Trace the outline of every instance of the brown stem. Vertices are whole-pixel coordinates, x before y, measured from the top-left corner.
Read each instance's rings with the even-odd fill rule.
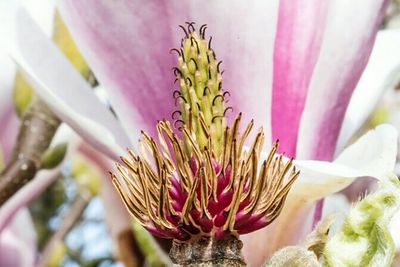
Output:
[[[0,206],[6,201],[23,186],[32,179],[40,168],[42,154],[46,151],[57,129],[61,122],[40,99],[35,99],[21,119],[21,123],[16,143],[13,149],[12,156],[5,168],[0,175]]]
[[[211,266],[230,266],[234,267],[239,266],[246,266],[241,251],[243,244],[236,236],[230,236],[229,238],[218,240],[208,237],[202,237],[192,242],[179,242],[174,240],[170,253],[170,258],[176,266],[206,267]]]
[[[51,257],[54,250],[58,244],[63,241],[64,238],[73,227],[79,220],[90,201],[93,196],[88,192],[83,191],[76,195],[67,213],[63,216],[62,221],[59,227],[55,233],[52,236],[45,246],[43,250],[42,255],[39,266],[46,266],[46,264]]]
[[[119,258],[121,262],[123,262],[125,267],[139,267],[144,265],[145,259],[132,232],[131,230],[127,230],[122,232],[118,235],[117,240],[119,251]]]

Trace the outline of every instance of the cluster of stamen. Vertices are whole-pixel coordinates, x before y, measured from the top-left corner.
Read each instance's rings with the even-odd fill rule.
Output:
[[[208,235],[218,238],[228,235],[244,234],[261,228],[272,222],[279,214],[284,204],[286,196],[299,173],[292,166],[292,161],[283,162],[282,156],[274,156],[278,145],[276,142],[267,157],[259,169],[258,163],[264,140],[263,130],[259,130],[251,147],[247,151],[243,148],[245,141],[253,126],[252,122],[247,126],[242,135],[238,134],[240,118],[239,114],[231,128],[227,127],[224,131],[225,139],[220,158],[212,152],[212,139],[210,135],[206,135],[207,144],[202,148],[189,132],[188,128],[184,124],[182,132],[194,154],[190,156],[184,152],[184,141],[172,130],[169,121],[162,121],[157,124],[159,146],[154,139],[144,133],[141,145],[142,156],[137,155],[129,149],[130,158],[121,158],[125,165],[116,164],[120,176],[113,175],[113,180],[131,214],[146,228],[152,233],[161,237],[182,240],[190,240],[193,236]],[[210,130],[199,117],[206,132]],[[152,161],[148,161],[151,154]]]
[[[259,161],[264,143],[264,134],[261,128],[256,134],[253,142],[249,147],[246,141],[253,127],[253,120],[241,131],[240,127],[241,113],[237,116],[231,127],[227,126],[224,103],[226,98],[221,85],[222,78],[214,52],[204,38],[206,25],[200,28],[200,34],[196,34],[193,23],[188,23],[187,29],[183,28],[186,36],[180,49],[173,49],[179,53],[178,66],[174,71],[180,88],[174,92],[175,99],[179,104],[180,125],[179,132],[175,132],[169,121],[161,121],[157,124],[158,140],[154,139],[142,131],[143,138],[139,143],[140,155],[128,150],[129,157],[121,157],[123,164],[116,163],[118,175],[112,174],[113,181],[130,213],[148,230],[159,237],[168,238],[184,241],[204,236],[220,239],[228,236],[244,234],[257,230],[269,224],[279,215],[291,186],[299,174],[292,165],[292,160],[287,160],[275,154],[278,146],[278,141],[273,145],[269,154],[260,166]]]

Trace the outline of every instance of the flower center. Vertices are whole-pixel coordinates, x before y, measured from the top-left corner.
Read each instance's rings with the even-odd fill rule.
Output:
[[[125,166],[117,164],[118,176],[112,174],[113,181],[130,213],[146,228],[155,235],[184,241],[205,236],[220,239],[229,236],[248,233],[264,227],[270,223],[279,215],[291,186],[299,174],[292,166],[292,160],[285,161],[282,156],[275,156],[278,145],[276,141],[267,157],[260,166],[259,161],[264,142],[264,134],[262,128],[257,132],[254,141],[247,150],[244,146],[253,126],[253,120],[241,132],[240,128],[241,112],[236,118],[231,126],[227,126],[224,103],[224,92],[221,85],[222,78],[219,69],[219,64],[209,42],[204,41],[205,25],[200,28],[199,34],[195,32],[193,23],[189,23],[180,49],[172,49],[178,52],[178,67],[174,69],[180,87],[173,94],[181,109],[173,114],[180,113],[180,118],[175,122],[181,122],[178,135],[172,128],[168,121],[160,121],[157,125],[158,141],[142,131],[143,139],[140,144],[141,156],[128,149],[129,158],[120,157]]]

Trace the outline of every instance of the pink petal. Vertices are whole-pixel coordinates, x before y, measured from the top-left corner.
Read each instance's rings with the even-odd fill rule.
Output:
[[[314,71],[300,128],[298,140],[297,153],[299,158],[328,160],[332,159],[344,115],[352,93],[367,63],[375,38],[378,29],[387,6],[388,1],[382,0],[336,0],[331,3],[327,17],[327,23],[319,58]]]
[[[302,0],[294,2],[290,0],[284,0],[280,2],[277,30],[275,41],[273,77],[272,106],[271,116],[272,120],[272,138],[281,140],[279,149],[292,157],[296,155],[296,148],[297,138],[301,116],[304,108],[307,92],[311,78],[319,53],[325,26],[325,21],[327,10],[327,1],[313,0],[315,1]]]
[[[175,55],[168,54],[171,48],[179,46],[181,38],[185,35],[177,25],[190,21],[195,21],[198,29],[202,23],[207,23],[209,34],[213,36],[213,43],[218,59],[223,61],[222,68],[226,69],[223,87],[230,90],[232,95],[229,104],[233,106],[236,112],[245,111],[246,121],[256,116],[256,125],[269,126],[268,111],[272,50],[277,1],[254,1],[250,2],[212,1],[206,3],[198,1],[161,1],[157,2],[133,0],[108,1],[102,0],[79,1],[63,0],[59,6],[79,46],[99,80],[108,88],[112,103],[122,121],[131,124],[127,127],[131,133],[144,129],[154,134],[154,126],[157,120],[164,118],[170,119],[171,113],[175,109],[172,93],[175,88],[173,84],[174,77],[170,68],[177,65]]]
[[[26,208],[19,211],[14,218],[7,226],[7,228],[0,232],[0,267],[19,267],[34,266],[37,258],[37,250],[36,235],[34,227],[28,210]]]
[[[16,193],[1,207],[0,212],[0,232],[8,225],[13,218],[16,213],[22,208],[26,206],[56,180],[59,176],[60,167],[50,170],[43,170],[39,172],[36,177],[22,188]]]
[[[115,243],[124,231],[132,229],[132,220],[126,208],[112,183],[108,172],[113,169],[114,162],[105,156],[83,143],[81,143],[79,147],[79,151],[85,158],[88,162],[102,171],[102,175],[100,178],[100,195],[105,213],[105,220],[109,232]]]
[[[93,146],[117,160],[123,152],[123,148],[128,147],[130,143],[118,120],[111,113],[106,106],[102,104],[94,94],[92,89],[55,46],[41,31],[27,12],[21,9],[17,14],[16,31],[16,41],[13,53],[14,60],[17,62],[23,73],[37,93],[58,116],[83,136]]]

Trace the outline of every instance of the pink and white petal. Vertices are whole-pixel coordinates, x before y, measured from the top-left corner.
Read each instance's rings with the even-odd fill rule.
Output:
[[[298,244],[311,230],[313,210],[314,206],[307,203],[292,201],[290,195],[286,202],[284,209],[276,220],[266,227],[246,235],[241,236],[241,240],[243,241],[243,247],[242,251],[246,261],[249,266],[262,266],[271,255],[282,247]]]
[[[284,207],[279,217],[270,226],[245,236],[242,238],[244,242],[244,254],[249,263],[255,266],[259,266],[275,251],[284,246],[296,244],[303,239],[312,227],[313,209],[313,202],[332,193],[339,191],[348,185],[358,177],[371,176],[379,179],[385,177],[393,172],[394,162],[396,157],[398,133],[396,129],[389,125],[382,125],[367,133],[342,153],[335,162],[315,161],[295,161],[295,165],[300,171],[300,175],[290,191]],[[268,240],[267,245],[264,240]]]
[[[291,195],[295,194],[304,201],[310,202],[340,190],[352,183],[358,177],[363,177],[367,176],[379,179],[384,179],[393,173],[395,164],[397,151],[398,133],[394,127],[388,124],[383,124],[372,130],[366,133],[353,144],[347,148],[336,158],[334,162],[305,160],[299,160],[295,161],[296,167],[300,170],[301,174],[291,190]]]
[[[58,168],[51,170],[43,170],[39,172],[36,177],[22,188],[15,194],[5,203],[3,205],[0,210],[0,232],[8,226],[16,213],[22,208],[26,206],[40,194],[58,178],[60,169]]]
[[[174,109],[174,101],[172,97],[174,76],[171,70],[176,64],[175,54],[169,54],[170,49],[180,44],[180,39],[172,40],[170,18],[167,12],[168,8],[167,1],[158,2],[148,1],[130,1],[126,0],[112,1],[101,0],[85,1],[67,1],[60,1],[59,8],[80,49],[102,85],[109,90],[112,105],[119,117],[126,125],[128,132],[139,134],[141,129],[155,135],[156,131],[155,126],[158,120],[165,118],[169,119]]]
[[[325,28],[325,24],[328,2],[315,0],[311,1],[303,0],[297,1],[284,0],[280,1],[279,12],[273,60],[273,75],[271,116],[272,120],[272,138],[281,140],[279,150],[285,152],[288,156],[293,157],[296,155],[296,148],[297,138],[301,116],[303,112],[308,89],[314,68],[318,58]]]
[[[25,208],[18,211],[18,212],[4,230],[0,232],[0,267],[17,267],[34,266],[37,259],[38,252],[37,250],[36,233],[28,209]]]
[[[266,135],[267,144],[271,139],[271,97],[274,42],[277,24],[279,1],[275,0],[267,1],[260,0],[252,1],[208,1],[206,7],[202,1],[191,1],[192,21],[208,24],[207,32],[212,36],[212,43],[218,59],[223,61],[222,65],[223,73],[223,89],[229,90],[231,95],[227,105],[233,107],[233,111],[231,115],[236,116],[239,112],[243,112],[243,122],[247,123],[253,118],[256,127],[262,126]]]
[[[297,147],[297,158],[306,159],[332,160],[344,115],[351,96],[366,65],[375,39],[376,33],[381,22],[388,3],[387,0],[336,0],[330,2],[325,31],[319,58],[314,71],[307,98],[304,112],[301,121]]]
[[[108,230],[113,240],[116,242],[122,232],[132,229],[132,220],[127,210],[112,182],[108,173],[114,166],[114,162],[105,156],[83,143],[81,143],[79,147],[79,151],[86,159],[90,164],[98,168],[103,174],[100,178],[100,195],[105,213],[105,223],[107,224]]]
[[[155,3],[151,2],[121,0],[117,1],[87,1],[81,2],[65,0],[60,3],[61,12],[72,32],[80,48],[99,79],[110,91],[111,101],[122,121],[131,123],[128,128],[129,132],[139,132],[140,128],[154,134],[156,121],[163,118],[169,119],[175,107],[171,96],[174,89],[172,69],[177,63],[175,56],[168,53],[171,48],[178,47],[184,34],[178,25],[190,21],[195,21],[198,28],[203,23],[207,23],[209,32],[213,37],[213,43],[218,59],[222,60],[225,71],[223,88],[231,90],[230,105],[234,106],[235,112],[244,111],[246,121],[256,116],[256,123],[266,126],[270,125],[268,112],[273,39],[276,24],[277,0],[269,1],[236,2],[228,1],[210,1],[205,4],[199,1],[163,1]]]
[[[394,82],[400,71],[400,42],[400,30],[396,29],[379,31],[368,64],[352,96],[344,118],[336,149],[336,153],[340,153],[354,134],[362,125],[367,119],[373,111],[377,104],[381,99],[384,92],[388,89],[394,86]]]
[[[334,216],[334,221],[331,226],[330,229],[329,234],[331,235],[335,233],[336,233],[339,228],[343,223],[345,218],[349,211],[351,207],[351,202],[349,202],[345,195],[344,195],[340,193],[336,193],[328,196],[324,199],[324,204],[322,214],[322,219],[332,215]]]
[[[82,136],[93,146],[116,160],[124,153],[122,149],[130,146],[129,140],[121,126],[119,121],[114,117],[108,108],[99,101],[88,84],[73,67],[70,62],[66,59],[58,49],[41,31],[26,11],[22,9],[17,13],[15,46],[12,51],[14,59],[27,79],[40,97],[55,113],[58,116]]]

